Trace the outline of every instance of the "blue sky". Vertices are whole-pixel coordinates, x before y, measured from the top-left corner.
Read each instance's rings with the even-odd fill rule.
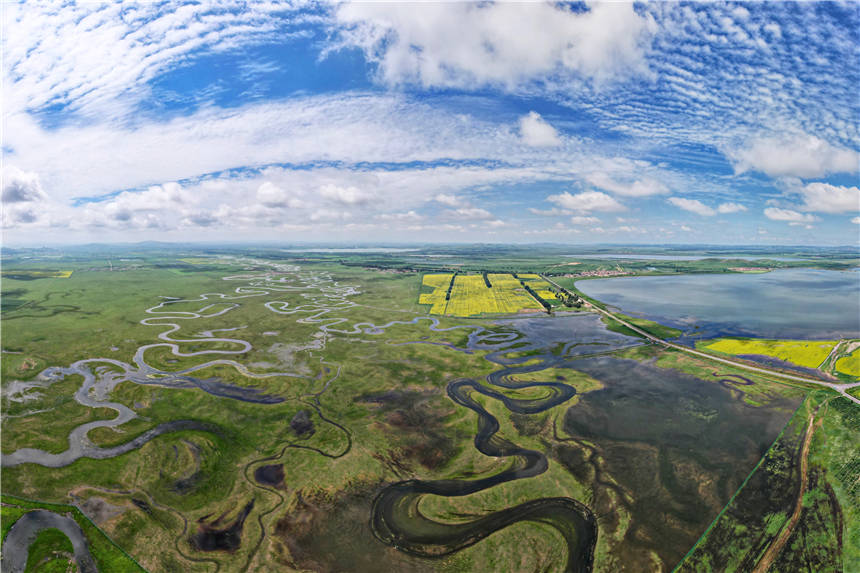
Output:
[[[408,3],[222,3],[3,5],[3,237],[5,244],[151,240],[534,242],[600,243],[860,244],[860,3],[842,3]]]

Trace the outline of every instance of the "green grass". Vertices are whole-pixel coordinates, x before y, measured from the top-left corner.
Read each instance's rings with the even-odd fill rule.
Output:
[[[120,573],[145,571],[133,559],[111,540],[75,507],[70,505],[41,502],[4,494],[0,498],[4,506],[9,506],[17,510],[22,514],[31,509],[43,509],[69,515],[78,523],[85,535],[92,555],[100,571],[108,571]],[[50,532],[59,530],[47,530],[48,535],[39,537],[31,548],[30,560],[53,550],[57,547],[56,535]],[[7,530],[4,524],[4,537]],[[4,511],[4,522],[6,515]],[[30,561],[28,559],[28,570]]]

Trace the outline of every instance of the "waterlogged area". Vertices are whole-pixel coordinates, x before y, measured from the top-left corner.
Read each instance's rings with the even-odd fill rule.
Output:
[[[763,274],[708,274],[675,276],[631,277],[577,281],[577,288],[587,295],[626,313],[647,318],[706,337],[725,336],[745,336],[767,338],[826,339],[860,337],[860,270],[836,271],[805,269],[786,269]]]

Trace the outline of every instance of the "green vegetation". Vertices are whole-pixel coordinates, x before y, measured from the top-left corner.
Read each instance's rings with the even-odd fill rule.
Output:
[[[448,395],[452,380],[471,379],[522,405],[552,397],[552,386],[492,387],[487,377],[503,367],[487,357],[545,369],[506,376],[510,383],[563,383],[577,389],[574,397],[542,412],[514,413],[499,400],[474,391],[469,395],[500,422],[498,439],[546,454],[549,469],[534,478],[514,480],[464,497],[426,496],[420,511],[445,523],[462,522],[541,497],[569,497],[586,503],[600,518],[595,571],[673,566],[729,500],[811,387],[785,383],[647,344],[614,352],[619,340],[606,330],[631,334],[612,320],[603,329],[593,317],[564,312],[563,300],[534,273],[573,268],[552,248],[527,261],[526,250],[489,248],[483,253],[440,249],[426,251],[446,257],[291,253],[264,249],[242,253],[222,249],[70,253],[51,263],[74,272],[64,280],[3,280],[2,453],[28,447],[58,453],[67,449],[69,431],[83,423],[115,418],[115,410],[84,407],[73,398],[83,380],[75,373],[50,382],[39,375],[47,367],[67,367],[82,359],[112,359],[136,370],[133,357],[144,344],[143,360],[155,370],[130,379],[117,364],[96,360],[90,364],[103,399],[130,407],[138,416],[121,426],[92,428],[87,438],[99,448],[124,444],[163,424],[186,419],[202,426],[165,433],[128,453],[108,459],[83,458],[58,469],[29,463],[3,469],[3,533],[27,510],[39,507],[73,515],[85,532],[102,571],[141,570],[123,551],[150,571],[321,570],[558,570],[566,546],[554,528],[536,522],[520,521],[457,553],[433,560],[415,558],[380,543],[368,528],[372,502],[384,486],[401,480],[478,479],[498,474],[520,460],[485,456],[475,449],[476,414]],[[857,522],[856,509],[850,509],[855,466],[840,460],[851,444],[850,409],[833,400],[819,410],[822,425],[812,446],[806,557],[827,565],[819,537],[836,534],[835,522],[813,507],[840,507],[846,524]],[[438,328],[431,329],[427,305],[445,304],[457,261],[460,274],[496,288],[508,279],[528,297],[519,280],[526,281],[557,315],[497,321],[437,315]],[[754,472],[731,506],[756,484],[760,491],[752,506],[766,512],[749,526],[773,530],[787,519],[782,496],[794,482],[789,426],[761,466],[775,470],[767,479]],[[237,535],[237,548],[203,552],[190,541],[196,535],[228,529],[250,502],[254,504]],[[30,550],[47,565],[52,555],[69,550],[55,534],[46,534]],[[653,321],[620,316],[657,337],[674,338],[682,333]],[[17,259],[4,259],[4,271],[46,268],[45,261]],[[469,348],[471,327],[494,333],[485,345]],[[267,485],[255,477],[262,467],[284,480]],[[689,559],[711,551],[707,536]],[[856,553],[846,540],[843,561],[847,565]],[[157,308],[166,295],[184,300]],[[576,295],[570,277],[558,281]],[[827,393],[803,406],[826,403]]]
[[[26,571],[54,572],[62,573],[68,570],[70,563],[74,561],[74,552],[71,541],[63,532],[57,529],[51,528],[40,532],[34,542],[30,545]]]
[[[851,570],[860,555],[860,540],[853,525],[857,518],[856,497],[852,497],[853,480],[858,476],[846,462],[857,458],[857,445],[860,441],[860,414],[855,406],[829,392],[817,391],[810,395],[732,499],[679,566],[676,571],[750,571],[764,558],[773,559],[772,571],[820,570]],[[803,476],[799,460],[804,441],[810,441],[807,473]],[[768,548],[780,535],[789,536],[777,555],[768,554]],[[801,480],[806,484],[803,499],[796,498]],[[844,538],[842,547],[832,541],[840,537]]]
[[[42,509],[70,516],[77,522],[86,536],[90,551],[100,571],[123,572],[138,572],[145,571],[129,555],[113,542],[108,537],[74,506],[62,504],[40,502],[5,494],[0,499],[3,505],[3,538],[14,523],[7,528],[6,519],[8,515],[16,519],[29,510]],[[68,538],[57,530],[44,530],[30,549],[28,572],[33,563],[37,563],[54,551],[64,551],[65,546],[59,536],[68,542]]]
[[[665,339],[675,338],[684,333],[681,330],[657,323],[657,322],[642,318],[628,316],[617,312],[612,313],[623,320],[658,338]],[[639,334],[620,323],[605,316],[601,318],[609,330],[623,334],[640,337]]]

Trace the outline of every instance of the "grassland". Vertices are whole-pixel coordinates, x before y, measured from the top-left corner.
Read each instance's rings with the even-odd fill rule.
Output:
[[[839,341],[772,340],[723,338],[716,341],[710,341],[700,342],[697,347],[729,355],[758,355],[769,356],[807,368],[818,368],[827,357]]]

